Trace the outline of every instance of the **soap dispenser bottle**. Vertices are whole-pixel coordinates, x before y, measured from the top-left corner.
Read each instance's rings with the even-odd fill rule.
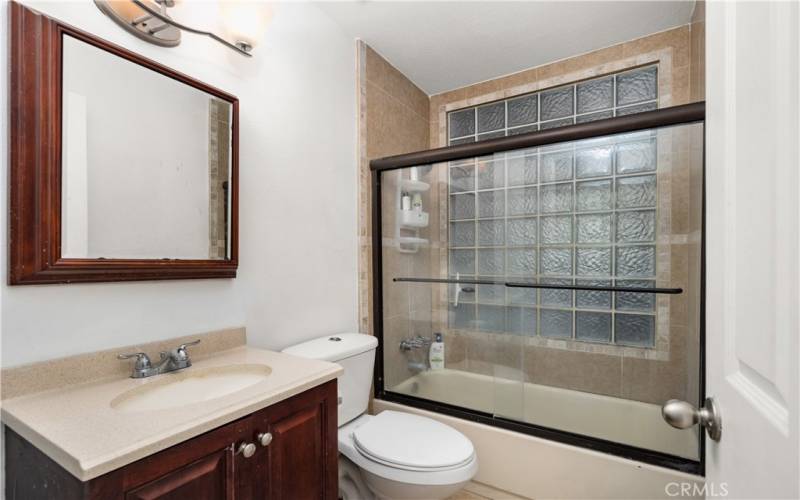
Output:
[[[402,193],[401,200],[401,210],[406,211],[410,211],[412,208],[412,200],[411,196],[407,193]]]
[[[444,349],[445,349],[442,335],[441,333],[435,333],[434,342],[431,343],[429,353],[429,361],[431,370],[442,370],[444,367],[445,354]]]
[[[420,193],[414,193],[411,200],[411,209],[417,212],[422,212],[422,197]]]

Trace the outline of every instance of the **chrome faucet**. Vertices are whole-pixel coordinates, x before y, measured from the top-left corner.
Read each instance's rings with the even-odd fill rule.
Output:
[[[411,372],[418,373],[428,370],[430,366],[428,357],[430,348],[432,342],[430,338],[427,338],[421,335],[416,335],[418,336],[408,339],[404,339],[400,341],[399,346],[401,351],[407,352],[417,359],[418,360],[411,359],[407,360],[407,367]],[[418,355],[414,355],[413,351],[421,351],[421,353],[424,357],[423,361],[419,361]]]
[[[123,360],[135,358],[132,374],[130,378],[143,378],[187,368],[191,366],[191,361],[187,352],[186,347],[199,344],[202,340],[196,340],[181,345],[174,349],[160,352],[160,361],[155,365],[152,364],[150,359],[146,353],[141,352],[117,355],[117,359]]]
[[[422,336],[422,335],[418,335],[410,339],[405,339],[401,340],[399,346],[401,351],[409,351],[418,349],[423,348],[430,348],[431,343],[431,339]]]

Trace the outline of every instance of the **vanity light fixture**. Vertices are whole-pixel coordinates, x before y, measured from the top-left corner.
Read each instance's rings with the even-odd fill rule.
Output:
[[[267,17],[263,12],[253,12],[253,7],[263,10],[263,6],[253,5],[253,2],[225,2],[222,8],[223,16],[230,25],[229,31],[233,36],[233,43],[212,32],[194,28],[173,20],[166,10],[175,6],[176,0],[94,0],[99,9],[126,30],[143,40],[165,47],[173,47],[180,44],[182,31],[207,36],[249,58],[254,45],[266,25]],[[233,22],[239,23],[241,27],[229,23]]]

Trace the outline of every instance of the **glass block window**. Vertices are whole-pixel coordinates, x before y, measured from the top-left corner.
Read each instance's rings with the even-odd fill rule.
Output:
[[[657,143],[655,130],[509,152],[449,164],[449,213],[448,276],[500,282],[538,279],[541,284],[655,288],[657,224]],[[502,284],[454,285],[450,285],[450,327],[645,348],[656,347],[655,295],[646,293],[509,288]],[[545,106],[551,110],[576,96],[566,91]],[[476,122],[476,131],[497,122],[495,115]],[[598,88],[592,93],[607,93],[599,79]]]
[[[658,69],[653,65],[512,98],[506,100],[448,112],[448,143],[453,145],[536,131],[657,109]]]

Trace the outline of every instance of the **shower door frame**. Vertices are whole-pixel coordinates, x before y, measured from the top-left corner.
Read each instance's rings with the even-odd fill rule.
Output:
[[[705,475],[705,434],[700,432],[699,460],[693,460],[656,451],[501,417],[493,414],[389,391],[384,387],[383,280],[382,252],[383,248],[381,178],[382,172],[411,167],[488,155],[495,153],[623,133],[674,126],[702,123],[705,137],[705,102],[698,102],[630,115],[478,142],[438,148],[377,159],[370,161],[372,200],[372,243],[373,329],[378,341],[374,373],[374,398],[402,404],[500,428],[684,472]],[[703,198],[701,219],[699,361],[699,388],[698,401],[705,401],[705,148],[703,148],[702,180]]]

